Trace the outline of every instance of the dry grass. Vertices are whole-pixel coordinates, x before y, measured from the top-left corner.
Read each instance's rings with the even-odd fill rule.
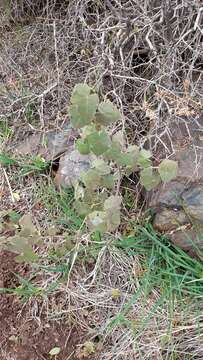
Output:
[[[0,133],[0,150],[6,151],[11,145],[19,143],[28,134],[58,127],[67,120],[67,107],[72,89],[76,83],[85,81],[96,87],[100,94],[113,100],[123,113],[123,121],[117,126],[126,131],[130,141],[143,144],[148,136],[167,124],[173,119],[189,112],[191,117],[201,113],[203,88],[202,69],[202,2],[198,0],[191,1],[131,0],[89,0],[47,1],[11,0],[11,6],[7,8],[1,21],[0,74],[0,124],[3,129]],[[70,275],[61,281],[61,272],[54,273],[41,271],[34,283],[44,289],[58,281],[56,290],[40,304],[42,314],[53,320],[68,319],[69,326],[81,328],[83,339],[99,341],[95,358],[102,360],[149,359],[163,360],[182,359],[203,359],[201,314],[190,304],[183,306],[177,298],[164,303],[159,287],[154,286],[149,292],[150,275],[143,267],[143,256],[125,254],[107,240],[92,247],[92,241],[86,234],[81,239],[74,255],[75,263],[67,256],[50,259],[50,254],[66,242],[67,228],[57,223],[63,216],[75,232],[78,226],[63,207],[59,206],[55,196],[47,191],[52,188],[50,177],[30,176],[24,179],[7,167],[0,174],[1,210],[10,208],[22,212],[31,211],[34,219],[42,234],[45,246],[40,251],[43,264],[61,263],[72,268]],[[36,316],[39,300],[34,298],[28,301],[30,308],[27,321]],[[54,238],[47,235],[46,230],[53,225],[61,230]],[[20,193],[20,200],[13,203],[8,181],[12,191]],[[113,289],[119,289],[118,297],[112,295]],[[130,307],[124,317],[125,307],[130,301]],[[201,310],[201,299],[196,307]]]
[[[68,282],[64,281],[57,287],[50,299],[44,300],[43,305],[40,303],[41,312],[47,314],[48,319],[66,322],[67,326],[78,327],[83,334],[83,338],[96,344],[96,353],[95,358],[112,360],[137,359],[201,359],[203,355],[202,340],[202,328],[201,303],[189,303],[189,298],[182,298],[182,303],[176,297],[169,299],[166,294],[161,293],[159,288],[150,285],[153,277],[150,269],[143,282],[142,259],[138,256],[127,256],[116,248],[103,244],[97,255],[97,259],[91,272],[87,263],[81,260],[74,266],[71,277]],[[47,288],[52,283],[59,279],[59,275],[43,274],[38,285],[43,288]],[[35,309],[38,309],[38,301],[33,299],[29,303],[30,311],[30,318],[34,317]],[[78,351],[83,346],[78,343]],[[86,254],[89,250],[86,244]],[[120,290],[115,293],[115,289]]]

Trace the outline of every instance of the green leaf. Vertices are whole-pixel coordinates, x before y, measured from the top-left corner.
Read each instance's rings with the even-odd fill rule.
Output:
[[[81,97],[84,97],[90,95],[91,91],[91,89],[87,84],[79,83],[80,84],[76,84],[73,90],[70,101],[71,101],[72,104],[77,103],[80,101]]]
[[[115,162],[118,166],[126,166],[130,168],[135,169],[137,164],[137,160],[139,153],[139,148],[136,146],[130,146],[125,153],[121,151],[117,144],[113,143],[112,145],[107,151],[104,155],[107,160],[111,160]]]
[[[96,169],[99,175],[106,175],[110,174],[111,170],[108,164],[102,159],[96,159],[94,162],[93,160],[92,167]]]
[[[114,143],[107,151],[104,155],[107,160],[111,160],[115,162],[118,166],[124,166],[131,165],[132,163],[132,158],[131,154],[129,154],[121,152],[120,148]]]
[[[104,202],[105,201],[107,197],[107,193],[105,191],[101,192],[93,192],[92,189],[85,189],[85,192],[83,200],[75,201],[74,205],[75,209],[79,215],[86,216],[92,212],[97,210],[98,211],[102,211]]]
[[[79,138],[76,142],[76,148],[80,153],[80,154],[84,155],[89,154],[90,150],[89,145],[86,139],[84,141],[80,139]]]
[[[120,210],[117,210],[114,212],[106,214],[108,215],[107,218],[107,230],[110,232],[112,232],[116,230],[120,224],[121,219],[120,218]]]
[[[92,192],[92,189],[85,189],[85,193],[84,200],[85,202],[91,205],[93,210],[103,210],[103,206],[104,202],[107,198],[108,197],[107,193],[103,188],[103,191],[101,192],[97,192],[99,191]]]
[[[81,130],[81,135],[84,140],[88,135],[89,135],[94,132],[97,131],[95,124],[92,124],[84,126]]]
[[[19,261],[33,262],[37,260],[38,256],[36,255],[32,249],[32,245],[39,243],[40,239],[40,238],[36,229],[34,225],[33,224],[31,214],[26,214],[19,220],[19,224],[21,228],[21,229],[17,234],[13,236],[8,238],[7,244],[7,248],[11,251],[18,253],[19,253],[19,256],[17,256],[16,260]]]
[[[130,172],[137,170],[137,165],[139,154],[139,147],[135,145],[132,145],[128,147],[126,153],[125,152],[124,157],[125,165],[129,168],[127,169],[132,171]]]
[[[125,145],[125,141],[124,134],[122,130],[118,131],[112,136],[112,143],[113,143],[121,150],[123,149]]]
[[[113,188],[115,184],[115,180],[114,175],[106,174],[108,175],[101,175],[97,169],[90,169],[89,171],[81,173],[81,179],[87,189],[97,190],[99,186],[100,187],[111,189]]]
[[[150,167],[143,169],[140,173],[140,181],[141,183],[145,188],[148,191],[152,190],[152,189],[158,185],[161,179],[160,178],[159,174],[154,171],[152,167]]]
[[[119,147],[114,143],[109,148],[105,153],[104,155],[105,159],[109,160],[110,162],[111,160],[114,161],[117,165],[122,166],[123,166],[123,155]]]
[[[148,168],[147,167],[151,166],[151,162],[150,157],[151,159],[151,155],[150,151],[143,149],[141,151],[140,149],[139,155],[137,161],[137,163],[140,167],[144,168]]]
[[[122,198],[119,196],[110,196],[109,198],[105,200],[104,205],[104,209],[106,213],[107,221],[107,230],[109,231],[113,231],[117,229],[117,228],[120,224],[120,209]]]
[[[107,151],[111,143],[110,139],[106,132],[105,131],[101,131],[99,132],[94,132],[87,136],[87,140],[89,145],[90,150],[97,156],[99,156],[103,154],[103,153]]]
[[[105,102],[99,103],[98,112],[96,115],[96,120],[98,123],[102,125],[106,125],[106,126],[117,121],[121,119],[121,115],[118,109],[109,101]]]
[[[95,207],[95,206],[99,206],[100,208],[100,204],[102,204],[102,208],[103,210],[103,206],[104,202],[108,196],[107,197],[107,192],[103,190],[102,192],[93,192],[92,189],[85,189],[84,200],[87,203]]]
[[[90,214],[88,218],[88,225],[91,230],[96,231],[106,232],[106,231],[110,232],[113,231],[119,226],[120,222],[120,213],[121,197],[117,196],[111,196],[105,200],[104,205],[104,211],[95,211]]]
[[[88,85],[84,84],[77,84],[74,89],[73,92],[71,99],[71,103],[72,103],[69,108],[69,111],[72,124],[75,128],[81,128],[91,123],[96,113],[97,108],[99,103],[99,99],[97,94],[92,94],[90,93],[91,89]]]
[[[115,212],[113,211],[117,210],[121,210],[120,209],[122,198],[121,196],[112,196],[114,195],[111,196],[107,199],[105,200],[104,205],[104,210],[109,211]]]
[[[53,348],[49,351],[49,355],[52,356],[56,356],[61,352],[61,348],[59,347],[55,347]]]
[[[96,190],[101,183],[101,177],[98,173],[96,169],[91,169],[86,172],[82,172],[80,176],[82,181],[86,187],[92,189],[92,190]]]
[[[175,161],[167,159],[166,159],[162,161],[158,168],[158,171],[163,182],[168,182],[177,177],[178,171],[178,163]]]
[[[115,179],[114,175],[109,175],[111,174],[103,176],[101,178],[100,186],[108,189],[113,189],[115,185]]]
[[[95,231],[106,232],[107,230],[107,224],[106,213],[103,211],[95,211],[90,214],[89,214],[87,222],[88,226],[90,230],[91,231]]]

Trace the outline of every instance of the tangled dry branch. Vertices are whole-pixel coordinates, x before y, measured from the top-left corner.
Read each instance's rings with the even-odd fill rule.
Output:
[[[88,0],[66,1],[40,0],[33,2],[27,0],[11,1],[10,18],[7,12],[7,33],[2,34],[2,45],[0,62],[2,91],[1,117],[7,116],[27,119],[31,112],[44,128],[49,125],[51,120],[58,121],[66,117],[69,95],[75,83],[84,80],[98,88],[100,92],[115,101],[122,110],[133,138],[139,140],[151,129],[161,126],[173,116],[182,99],[186,98],[188,111],[193,110],[196,104],[195,112],[200,111],[200,102],[202,95],[202,31],[201,27],[203,14],[201,1],[173,0],[167,2],[159,0],[138,0],[92,1]],[[18,30],[18,36],[14,39],[16,28],[22,21],[25,25]],[[12,87],[9,98],[5,92]]]

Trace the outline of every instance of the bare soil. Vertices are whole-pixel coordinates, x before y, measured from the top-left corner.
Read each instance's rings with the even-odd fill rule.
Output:
[[[23,306],[22,301],[12,294],[0,294],[0,322],[1,326],[0,337],[1,352],[0,353],[0,360],[41,360],[50,359],[49,351],[54,347],[61,347],[61,352],[57,357],[58,360],[72,359],[76,359],[75,355],[74,355],[80,336],[76,331],[70,330],[65,322],[48,322],[47,319],[40,318],[40,320],[36,317],[31,319],[28,306]],[[2,252],[0,255],[0,287],[13,288],[19,285],[15,273],[20,273],[21,276],[25,276],[27,271],[26,267],[19,266],[14,260],[14,255],[8,252]]]

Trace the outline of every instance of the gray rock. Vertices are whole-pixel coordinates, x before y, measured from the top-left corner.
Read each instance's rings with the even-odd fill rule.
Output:
[[[67,151],[70,146],[74,144],[75,139],[78,135],[78,132],[70,125],[72,124],[69,124],[64,127],[62,131],[58,132],[54,131],[50,131],[47,135],[48,147],[52,158],[56,158],[63,153]]]
[[[183,206],[185,210],[185,211],[188,215],[190,217],[200,224],[203,225],[203,186],[198,184],[193,184],[187,189],[182,192],[181,197],[183,201]]]
[[[58,130],[49,131],[43,134],[39,133],[30,135],[27,139],[14,149],[14,152],[18,155],[22,156],[29,155],[33,156],[34,155],[40,155],[48,161],[50,160],[54,160],[69,149],[69,147],[73,145],[74,141],[78,134],[76,130],[68,123],[63,126],[62,129]]]
[[[187,216],[183,210],[168,209],[163,207],[160,212],[157,212],[154,221],[153,226],[154,224],[154,228],[160,231],[171,231],[182,225],[186,225],[189,221]]]
[[[186,252],[191,256],[194,257],[198,256],[202,259],[203,244],[202,233],[200,230],[189,227],[185,229],[183,228],[180,230],[173,232],[170,236],[171,241],[177,246],[179,247]]]
[[[68,187],[73,186],[75,181],[79,179],[82,171],[87,171],[90,167],[92,162],[95,158],[95,156],[93,155],[81,155],[77,150],[73,150],[73,147],[71,152],[71,150],[62,156],[60,160],[58,172],[57,173],[55,179],[57,186],[58,187],[63,186]]]
[[[200,233],[203,233],[203,116],[194,119],[190,118],[182,119],[177,119],[171,122],[168,126],[167,134],[170,134],[170,141],[165,132],[157,137],[156,141],[151,138],[151,145],[158,161],[163,157],[171,154],[170,158],[178,161],[178,175],[176,179],[166,184],[159,185],[156,189],[150,192],[147,196],[148,207],[153,208],[155,212],[153,224],[156,229],[167,234],[173,242],[184,250],[193,255],[199,255],[198,249],[203,249],[203,238]]]

